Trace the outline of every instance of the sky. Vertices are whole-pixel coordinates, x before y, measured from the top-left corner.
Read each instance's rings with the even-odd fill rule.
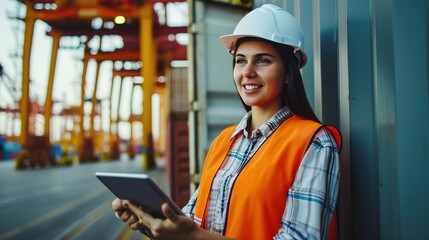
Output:
[[[25,6],[20,5],[16,0],[0,0],[0,61],[7,76],[3,76],[0,80],[0,107],[17,107],[16,100],[20,98],[20,90],[13,97],[5,85],[5,81],[10,83],[15,82],[16,86],[21,86],[22,59],[13,55],[22,55],[22,49],[25,24],[19,20],[11,19],[7,16],[25,16]],[[82,69],[83,50],[59,49],[58,57],[56,69],[53,90],[53,100],[61,102],[54,106],[54,111],[59,112],[63,107],[80,105],[80,92]],[[50,27],[45,23],[39,20],[35,24],[30,64],[30,98],[37,101],[43,105],[45,101],[51,54],[52,42],[51,38],[46,36],[46,32]],[[97,94],[97,99],[108,99],[110,94],[113,62],[103,62],[101,66]],[[19,135],[19,122],[10,122],[6,113],[0,113],[0,134]],[[88,68],[86,90],[86,96],[91,98],[95,80],[95,62],[90,62]],[[173,7],[176,11],[167,10],[168,19],[176,19],[181,25],[187,16],[186,8],[180,7]],[[142,113],[142,96],[138,96],[139,91],[135,91],[132,113]],[[129,107],[120,106],[120,118],[127,118],[131,111]],[[131,91],[132,79],[124,79],[124,91]],[[126,139],[130,137],[128,126],[123,126],[120,135]],[[129,106],[130,94],[122,95],[122,104]],[[108,130],[108,116],[103,118],[101,126],[103,130]],[[109,102],[105,100],[102,104],[102,111],[108,112]],[[160,103],[156,96],[153,99],[155,105]],[[112,102],[113,108],[117,108],[117,100]],[[117,99],[119,94],[114,92],[112,97]],[[58,122],[52,121],[52,125],[58,125]],[[112,44],[117,44],[113,38]],[[59,138],[58,133],[53,138]],[[85,108],[90,111],[91,107]]]

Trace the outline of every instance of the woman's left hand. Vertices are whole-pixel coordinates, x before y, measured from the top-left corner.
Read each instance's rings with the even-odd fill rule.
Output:
[[[199,229],[194,223],[193,220],[183,215],[177,215],[165,202],[162,206],[162,211],[166,219],[160,219],[152,217],[151,215],[145,212],[137,206],[126,200],[123,200],[123,206],[127,208],[131,211],[138,217],[139,223],[147,227],[150,231],[153,236],[157,239],[187,239],[194,239]]]

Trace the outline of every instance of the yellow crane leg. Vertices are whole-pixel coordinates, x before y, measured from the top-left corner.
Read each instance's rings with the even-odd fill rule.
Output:
[[[79,147],[79,162],[82,162],[86,160],[84,156],[85,131],[84,127],[85,111],[84,113],[85,97],[85,93],[86,77],[88,65],[88,59],[85,53],[83,61],[83,68],[81,84],[81,95],[80,116],[80,123],[79,121],[80,128],[80,132],[79,130],[80,135],[79,140],[80,138]]]
[[[30,60],[32,43],[34,27],[35,23],[35,14],[33,9],[27,7],[27,13],[25,21],[25,34],[24,38],[23,59],[22,68],[23,66],[22,81],[22,92],[20,104],[19,108],[20,110],[21,128],[20,143],[22,147],[22,151],[16,162],[16,169],[25,168],[29,163],[29,153],[28,146],[29,130],[28,125],[30,101],[29,98],[30,76]]]
[[[156,68],[157,56],[155,42],[153,38],[153,26],[152,5],[151,1],[145,1],[140,11],[140,27],[139,31],[140,35],[140,53],[143,64],[142,70],[142,75],[144,80],[143,85],[143,146],[146,150],[142,155],[142,169],[145,170],[155,167],[154,154],[152,135],[152,97],[154,85],[154,81],[156,76]]]
[[[119,130],[119,117],[120,119],[119,111],[121,103],[122,94],[123,82],[123,78],[116,73],[116,71],[114,71],[112,75],[112,81],[110,97],[111,102],[110,103],[110,111],[111,109],[110,116],[110,159],[113,160],[118,160],[120,157],[119,147],[120,143]],[[116,109],[113,109],[113,101],[112,94],[113,96],[113,91],[119,91],[118,93],[118,97]],[[115,79],[119,79],[119,88],[118,90],[114,89],[113,90]],[[117,112],[116,113],[116,118],[113,117],[114,113],[113,111]]]
[[[115,71],[113,68],[112,73],[111,86],[110,90],[109,101],[109,140],[109,156],[110,160],[114,160],[112,158],[114,138],[113,135],[113,127],[112,125],[114,124],[113,113],[113,105],[112,98],[114,85],[115,75]]]
[[[91,100],[91,104],[92,106],[90,116],[89,136],[86,139],[86,143],[88,143],[91,148],[84,146],[83,148],[85,151],[86,158],[90,161],[97,161],[99,158],[99,156],[96,156],[95,151],[97,151],[98,147],[97,145],[98,141],[97,140],[97,136],[95,130],[95,116],[97,104],[97,92],[99,79],[99,75],[101,63],[101,61],[96,61],[96,71],[94,87]]]
[[[96,62],[96,71],[95,82],[92,97],[91,102],[92,100],[92,105],[91,118],[90,123],[91,121],[90,132],[90,138],[94,140],[95,138],[95,113],[97,102],[97,91],[98,85],[99,75],[101,64],[101,62],[97,61]]]
[[[51,61],[49,73],[49,74],[46,97],[44,108],[44,113],[45,125],[44,134],[49,140],[50,138],[50,122],[51,118],[52,100],[52,95],[54,80],[55,70],[56,66],[57,56],[61,34],[57,31],[52,31],[52,35],[53,41],[52,48]]]
[[[120,118],[120,108],[122,100],[123,84],[124,78],[122,77],[120,77],[120,81],[118,97],[118,101],[116,111],[116,117],[115,121],[116,131],[116,139],[119,143],[120,142],[119,129],[119,123],[121,119]]]
[[[20,104],[21,130],[21,143],[24,148],[27,143],[29,132],[28,128],[29,108],[29,98],[30,76],[30,60],[32,43],[34,27],[35,24],[34,13],[32,9],[27,8],[27,15],[25,21],[25,33],[24,40],[23,59],[22,90],[22,95]]]
[[[166,88],[166,84],[159,84],[155,91],[158,92],[160,100],[159,119],[159,138],[157,143],[158,151],[154,156],[163,156],[166,148],[167,125],[168,107],[167,108],[168,98]],[[166,79],[170,79],[171,71],[170,63],[172,59],[172,54],[169,52],[165,52],[161,57],[165,65],[166,63],[165,69],[165,73]]]
[[[130,137],[128,143],[128,154],[130,158],[130,159],[134,159],[135,155],[134,149],[133,132],[133,127],[134,123],[132,118],[133,114],[133,100],[135,88],[134,79],[132,79],[133,83],[131,91],[130,106],[130,114],[128,120],[129,125],[130,123]]]
[[[164,154],[166,147],[166,138],[167,134],[166,130],[167,122],[167,96],[166,89],[165,85],[159,87],[158,91],[160,98],[160,103],[159,120],[160,124],[159,125],[159,138],[158,145],[159,147],[162,152],[158,152],[157,154],[164,155]]]

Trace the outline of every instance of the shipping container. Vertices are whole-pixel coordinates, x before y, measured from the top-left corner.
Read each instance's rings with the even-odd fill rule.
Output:
[[[166,170],[171,198],[176,202],[178,206],[183,207],[188,201],[190,197],[190,186],[189,163],[189,140],[188,117],[188,99],[187,95],[188,83],[188,67],[170,67],[167,72],[166,80],[167,94],[168,98],[167,105],[167,135],[165,156],[166,162]]]
[[[309,100],[318,117],[326,124],[334,125],[340,129],[343,137],[343,147],[341,153],[341,187],[338,207],[340,239],[425,239],[429,234],[425,219],[429,212],[429,140],[429,77],[428,16],[429,2],[425,0],[399,1],[358,0],[338,1],[257,0],[253,1],[255,9],[265,3],[274,3],[286,9],[297,18],[303,28],[308,62],[302,72],[304,83]],[[189,66],[189,137],[190,171],[193,190],[198,186],[202,166],[208,149],[215,136],[225,127],[239,121],[244,113],[232,81],[232,60],[219,41],[219,36],[232,33],[235,26],[248,9],[234,6],[229,1],[190,1],[190,42],[188,50]]]
[[[192,191],[199,185],[200,173],[205,157],[212,142],[217,135],[226,127],[240,121],[245,112],[237,93],[232,75],[232,58],[220,42],[219,36],[232,33],[236,24],[239,20],[247,11],[247,9],[237,8],[208,1],[192,1],[190,13],[191,26],[190,39],[188,54],[189,64],[189,97],[190,109],[189,113],[190,141],[190,172],[192,179]]]

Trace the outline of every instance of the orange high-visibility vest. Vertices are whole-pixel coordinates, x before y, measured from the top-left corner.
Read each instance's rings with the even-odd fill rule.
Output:
[[[237,178],[233,186],[226,217],[225,236],[243,240],[256,239],[271,239],[278,232],[284,211],[289,189],[294,181],[295,175],[303,157],[316,132],[322,125],[312,121],[302,119],[294,115],[288,119],[266,140],[247,164]],[[202,229],[206,225],[205,221],[212,182],[216,174],[224,162],[233,142],[230,138],[237,126],[231,126],[223,131],[213,142],[205,160],[195,211],[196,222]],[[339,131],[334,127],[326,126],[334,138],[339,150],[341,146],[341,137]],[[336,227],[336,223],[330,223]]]

